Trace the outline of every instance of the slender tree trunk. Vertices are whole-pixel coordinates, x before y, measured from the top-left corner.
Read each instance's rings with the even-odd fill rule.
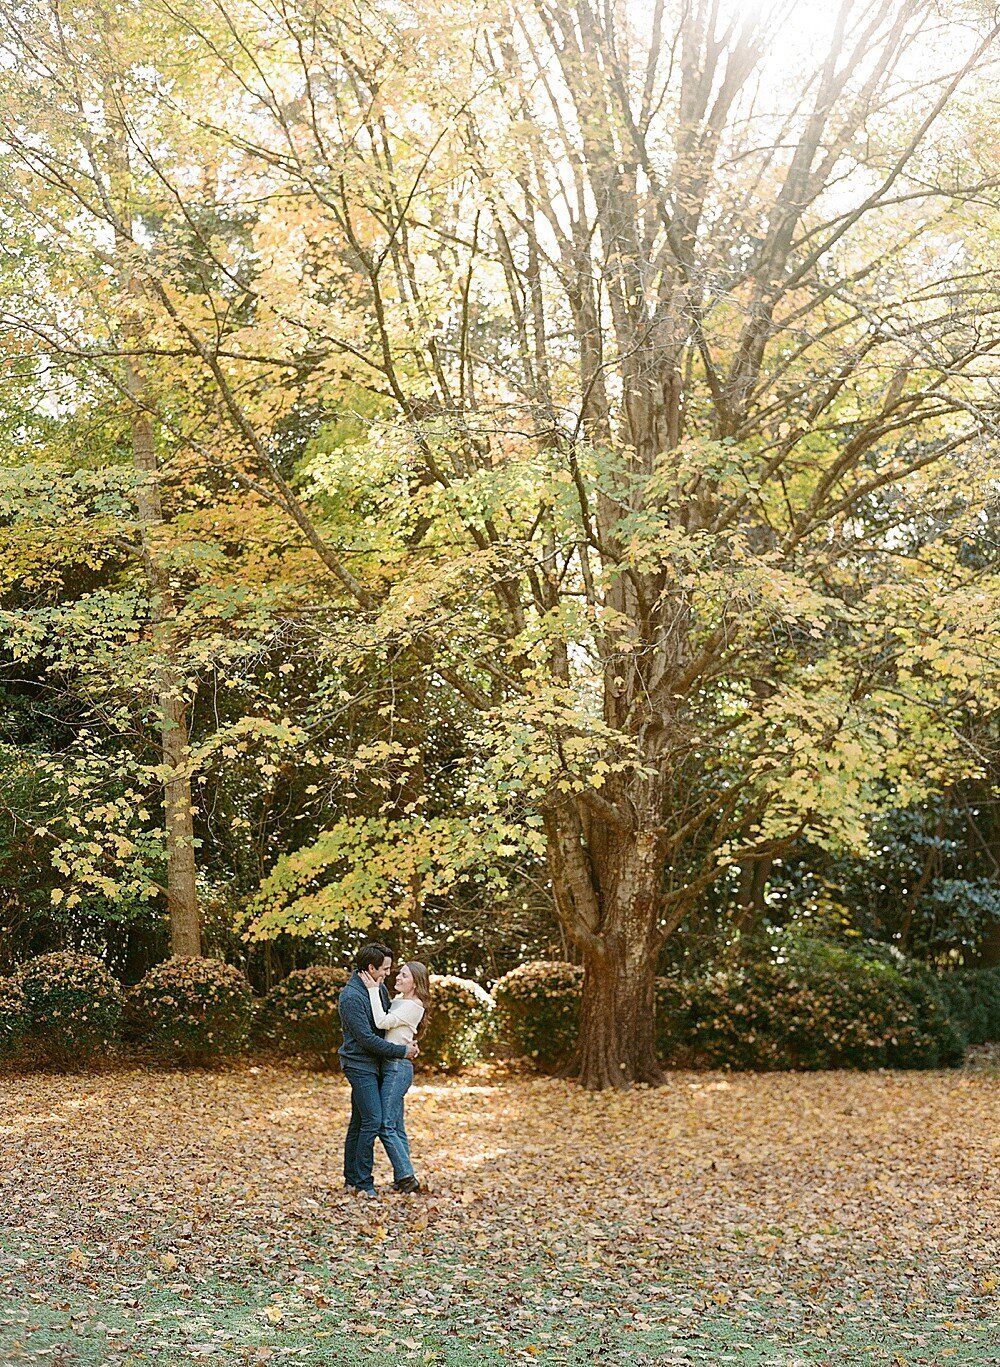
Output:
[[[176,677],[168,665],[161,673],[160,705],[163,763],[170,773],[164,783],[164,805],[167,839],[167,900],[170,922],[172,955],[201,956],[201,926],[197,895],[191,783],[186,769],[188,742],[185,703],[177,687]]]
[[[151,597],[154,646],[159,662],[156,679],[164,777],[163,799],[167,849],[167,904],[170,923],[171,955],[201,955],[201,927],[197,896],[191,781],[187,767],[189,741],[186,704],[181,680],[171,660],[170,589],[168,576],[157,556],[156,535],[163,522],[153,430],[149,415],[137,405],[132,418],[133,464],[140,477],[137,498],[144,564]],[[128,386],[138,405],[142,397],[142,380],[130,362],[128,366]]]
[[[173,601],[169,573],[162,560],[158,539],[164,524],[155,440],[145,379],[133,359],[125,359],[125,381],[132,404],[131,428],[133,464],[138,476],[136,498],[143,564],[150,592],[154,656],[157,661],[155,684],[160,722],[162,763],[164,768],[163,797],[167,852],[167,903],[172,955],[201,956],[201,926],[197,898],[192,796],[188,762],[189,740],[183,680],[173,662]],[[107,143],[109,162],[106,207],[114,227],[122,294],[127,306],[123,318],[123,338],[139,351],[144,341],[143,295],[128,259],[135,239],[132,218],[132,175],[126,134],[120,111],[125,107],[121,90],[113,91],[110,82],[104,91],[104,114],[113,133]]]
[[[994,920],[984,934],[978,958],[978,966],[985,968],[1000,967],[1000,921]]]
[[[913,920],[920,898],[924,892],[939,861],[940,848],[939,844],[944,830],[944,811],[943,806],[938,815],[934,833],[934,843],[929,844],[918,881],[910,891],[904,911],[898,937],[898,948],[905,953],[909,951]]]
[[[423,666],[411,651],[403,653],[394,652],[389,661],[393,698],[392,739],[404,747],[406,751],[392,789],[391,817],[402,820],[417,809],[426,792],[426,776],[423,756],[427,738],[427,680]],[[425,908],[422,896],[422,877],[417,869],[411,876],[408,913],[400,928],[399,954],[403,959],[416,958],[425,925]]]
[[[765,907],[764,898],[769,877],[773,866],[773,857],[763,856],[747,862],[742,868],[734,924],[736,929],[746,936],[751,935],[756,929]]]

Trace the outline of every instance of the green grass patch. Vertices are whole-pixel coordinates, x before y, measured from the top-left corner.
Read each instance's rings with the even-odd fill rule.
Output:
[[[633,1367],[706,1362],[751,1364],[926,1363],[986,1364],[1000,1361],[1000,1340],[991,1297],[955,1283],[914,1299],[906,1276],[886,1282],[881,1268],[878,1293],[858,1282],[773,1291],[707,1292],[681,1268],[657,1269],[643,1286],[619,1277],[614,1267],[538,1263],[513,1271],[488,1259],[408,1263],[388,1250],[375,1258],[364,1251],[354,1263],[334,1255],[320,1238],[275,1251],[274,1271],[244,1269],[243,1278],[185,1274],[181,1267],[162,1267],[163,1254],[118,1259],[112,1267],[76,1247],[59,1263],[56,1249],[0,1239],[5,1275],[0,1311],[0,1363],[73,1363],[83,1367],[147,1364],[284,1362],[368,1367],[375,1359],[465,1367],[520,1361],[583,1367],[595,1362]],[[767,1279],[767,1270],[747,1266],[748,1286]]]

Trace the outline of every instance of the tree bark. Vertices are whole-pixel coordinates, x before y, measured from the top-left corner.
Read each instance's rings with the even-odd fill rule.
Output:
[[[648,831],[620,830],[601,818],[584,818],[568,804],[547,814],[549,862],[560,920],[569,937],[582,952],[584,972],[578,1045],[569,1071],[588,1089],[626,1088],[635,1083],[657,1083],[663,1079],[656,1052],[655,981],[663,933],[661,924],[663,852],[659,838]]]
[[[197,956],[202,954],[200,916],[197,896],[191,784],[186,768],[188,737],[185,702],[179,691],[173,670],[168,665],[161,673],[160,707],[163,762],[169,773],[164,782],[164,809],[167,839],[167,900],[171,937],[171,954]]]
[[[983,937],[979,954],[977,967],[990,968],[1000,967],[1000,921],[994,920],[988,928]]]
[[[621,934],[606,939],[600,946],[584,954],[584,978],[580,1020],[580,1034],[571,1072],[590,1090],[623,1089],[637,1083],[658,1084],[663,1078],[656,1047],[655,1002],[656,952],[648,951],[646,928],[630,919],[624,923]]]
[[[169,571],[163,562],[158,540],[164,524],[158,460],[147,383],[137,364],[129,355],[124,362],[125,386],[132,404],[131,425],[133,466],[137,474],[136,502],[143,565],[150,593],[156,692],[164,774],[163,799],[167,854],[166,900],[170,927],[171,955],[201,956],[201,916],[198,908],[187,710],[182,677],[174,663],[175,648],[172,627],[174,607]],[[143,294],[129,255],[134,249],[131,168],[126,130],[120,113],[125,106],[122,91],[109,80],[102,92],[105,117],[113,133],[108,142],[107,185],[103,180],[91,143],[86,145],[109,224],[113,225],[120,285],[126,305],[122,329],[125,342],[139,351],[144,341]]]
[[[742,866],[734,918],[734,927],[744,936],[750,936],[756,929],[765,906],[764,898],[769,877],[773,866],[773,856],[761,855],[750,860]]]
[[[164,771],[163,798],[167,851],[166,899],[170,926],[171,955],[201,956],[201,928],[197,894],[191,781],[187,766],[189,740],[186,703],[181,680],[171,660],[172,649],[170,628],[171,602],[169,578],[157,556],[156,535],[163,522],[158,466],[152,424],[148,414],[138,406],[142,398],[142,380],[132,364],[128,363],[128,387],[136,403],[132,418],[133,464],[139,476],[137,503],[144,566],[150,591],[154,646],[159,662],[155,676]]]

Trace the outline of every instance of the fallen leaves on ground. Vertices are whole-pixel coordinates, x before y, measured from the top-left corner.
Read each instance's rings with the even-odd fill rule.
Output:
[[[3,1270],[0,1274],[0,1362],[230,1362],[363,1363],[377,1357],[435,1363],[955,1362],[997,1362],[1000,1089],[991,1073],[674,1075],[663,1088],[593,1096],[565,1082],[481,1070],[458,1079],[422,1078],[408,1097],[407,1122],[418,1170],[431,1194],[364,1202],[342,1191],[341,1147],[350,1094],[341,1078],[242,1066],[222,1073],[128,1071],[88,1076],[37,1075],[6,1079],[0,1136]],[[381,1154],[377,1179],[390,1179]]]

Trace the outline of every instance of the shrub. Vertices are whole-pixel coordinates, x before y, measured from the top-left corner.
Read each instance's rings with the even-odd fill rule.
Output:
[[[128,1008],[140,1039],[161,1055],[189,1063],[202,1062],[239,1050],[247,1039],[252,1011],[252,994],[246,979],[236,968],[219,960],[193,956],[177,956],[153,967],[129,993]]]
[[[748,1069],[793,1069],[899,1067],[932,1067],[959,1063],[965,1043],[951,1016],[943,995],[928,973],[825,941],[792,938],[777,942],[769,958],[733,963],[690,981],[668,980],[660,989],[659,1039],[662,1053],[673,1062]]]
[[[15,1057],[20,1052],[29,1024],[25,999],[23,990],[17,980],[9,978],[0,980],[0,1059]]]
[[[953,1018],[962,1028],[970,1044],[976,1045],[1000,1041],[1000,968],[954,970],[940,976],[937,981]]]
[[[974,1028],[976,1037],[969,1040],[973,1043],[985,1043],[1000,1042],[1000,967],[965,970],[966,986],[970,1000],[970,1031]]]
[[[59,951],[37,957],[23,966],[15,976],[17,986],[21,990],[31,1034],[46,1055],[60,1063],[83,1060],[110,1046],[117,1036],[122,1007],[121,986],[100,961],[91,956],[71,951]]]
[[[493,988],[497,1009],[497,1038],[501,1048],[517,1056],[531,1057],[542,1067],[556,1068],[568,1062],[576,1041],[584,969],[572,964],[558,961],[534,961],[519,966],[502,977]]]
[[[315,965],[291,972],[271,990],[261,1005],[258,1023],[261,1037],[292,1053],[303,1056],[316,1066],[325,1067],[337,1066],[337,1054],[342,1038],[338,1008],[339,993],[350,975],[343,968]]]
[[[427,1023],[418,1039],[421,1060],[434,1068],[451,1071],[480,1061],[492,1022],[495,1001],[480,985],[471,980],[454,976],[431,974],[431,996]]]
[[[903,1032],[890,1051],[891,1066],[903,1068],[950,1067],[963,1063],[969,1039],[961,1020],[955,1017],[936,975],[921,965],[907,964],[901,969],[903,994],[911,1006],[914,1018],[912,1030]]]

